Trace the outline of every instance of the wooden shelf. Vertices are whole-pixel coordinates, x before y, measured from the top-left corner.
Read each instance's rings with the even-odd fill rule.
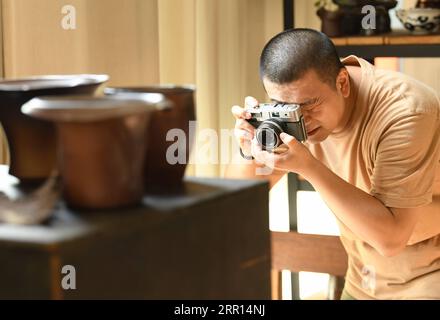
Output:
[[[336,46],[357,45],[382,45],[384,42],[384,37],[382,36],[352,36],[348,37],[343,37],[331,38],[331,39]]]
[[[386,34],[370,36],[360,36],[338,37],[332,38],[338,52],[341,57],[347,56],[353,54],[372,61],[376,57],[440,57],[440,32],[430,34],[418,35],[402,30]]]
[[[427,45],[440,44],[440,33],[417,35],[402,31],[400,32],[395,32],[387,34],[370,36],[358,36],[340,37],[336,37],[332,38],[332,40],[336,46],[346,46],[348,45],[353,46],[360,45],[358,46],[369,45]]]

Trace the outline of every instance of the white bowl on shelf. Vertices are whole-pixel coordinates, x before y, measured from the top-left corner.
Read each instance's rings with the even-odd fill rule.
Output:
[[[411,8],[409,9],[402,9],[396,10],[396,15],[405,28],[413,33],[418,34],[425,34],[434,32],[439,29],[440,21],[440,9],[430,8]]]

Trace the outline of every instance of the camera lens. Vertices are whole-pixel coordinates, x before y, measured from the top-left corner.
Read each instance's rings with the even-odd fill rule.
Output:
[[[281,142],[279,135],[283,132],[283,124],[280,120],[274,119],[270,119],[263,122],[258,128],[256,134],[256,138],[258,142],[262,145],[263,149],[267,150],[271,150],[279,146]]]
[[[261,140],[261,144],[267,147],[272,147],[276,145],[276,135],[274,131],[270,129],[262,129],[260,132],[260,136],[259,136]]]

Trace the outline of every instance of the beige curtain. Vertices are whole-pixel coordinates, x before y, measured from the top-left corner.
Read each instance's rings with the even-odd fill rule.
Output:
[[[10,78],[31,75],[69,73],[109,73],[111,77],[110,85],[135,85],[155,83],[159,80],[158,49],[158,29],[157,0],[37,0],[1,0],[3,14],[2,18],[4,53],[4,76]],[[63,16],[62,9],[67,4],[76,8],[76,30],[64,30],[61,24]]]
[[[230,111],[231,106],[235,104],[242,105],[245,95],[253,95],[260,99],[265,99],[265,94],[258,77],[258,63],[260,52],[268,39],[282,30],[282,0],[160,0],[158,4],[159,18],[159,35],[160,79],[161,83],[195,83],[197,87],[197,108],[198,132],[207,129],[213,129],[220,135],[221,129],[232,129],[234,124]],[[199,164],[190,166],[187,174],[199,176],[220,176],[225,168],[220,162],[231,154],[223,154],[220,144],[227,144],[226,137],[219,142],[216,157],[202,148],[208,140],[204,140],[205,135],[198,135],[192,159]],[[211,164],[215,157],[220,164]]]

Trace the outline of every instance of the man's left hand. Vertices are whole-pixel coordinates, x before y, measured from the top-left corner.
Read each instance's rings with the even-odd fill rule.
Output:
[[[285,133],[283,133],[279,136],[288,149],[284,153],[279,154],[262,150],[261,146],[254,137],[252,141],[252,154],[257,162],[265,165],[270,168],[290,172],[294,172],[302,175],[303,171],[310,167],[310,166],[313,161],[317,161],[306,147],[292,136]]]

